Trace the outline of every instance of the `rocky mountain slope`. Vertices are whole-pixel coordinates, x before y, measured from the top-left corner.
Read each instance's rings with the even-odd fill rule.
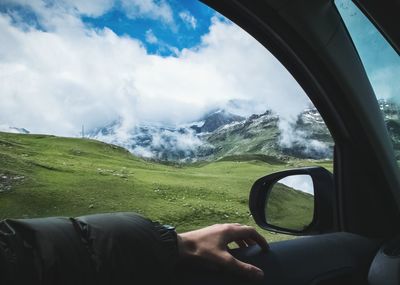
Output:
[[[384,115],[384,120],[392,142],[397,160],[400,160],[400,106],[396,103],[392,101],[386,100],[378,100],[380,108]]]
[[[280,117],[270,111],[257,115],[252,115],[244,121],[224,126],[206,137],[207,142],[215,147],[214,154],[218,157],[223,157],[228,155],[255,154],[262,154],[285,159],[289,157],[321,159],[332,157],[333,143],[330,134],[318,112],[314,109],[309,109],[301,113],[295,122],[289,122],[279,118]]]
[[[141,157],[165,161],[193,162],[199,160],[212,160],[230,156],[248,154],[260,154],[282,159],[290,157],[323,159],[324,158],[331,158],[332,154],[333,143],[322,119],[315,109],[308,109],[299,115],[297,121],[289,122],[282,120],[270,110],[262,114],[255,114],[247,118],[235,115],[223,110],[218,110],[205,116],[202,120],[197,123],[171,127],[147,124],[138,125],[131,129],[122,131],[122,124],[119,120],[105,127],[90,131],[90,137],[103,141],[119,145],[128,149],[133,153]]]
[[[193,129],[198,133],[213,132],[222,126],[224,126],[235,122],[239,122],[245,120],[245,118],[237,115],[232,114],[224,110],[218,110],[216,111],[211,113],[205,116],[205,117],[201,126],[197,125],[192,125],[191,128]]]

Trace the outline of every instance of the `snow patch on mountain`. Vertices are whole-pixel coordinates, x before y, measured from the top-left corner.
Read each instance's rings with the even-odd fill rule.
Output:
[[[174,126],[166,127],[155,124],[143,124],[135,126],[128,130],[120,131],[121,121],[116,121],[105,127],[93,130],[89,133],[89,137],[95,139],[108,143],[116,144],[125,148],[134,154],[143,158],[167,161],[195,161],[199,156],[203,156],[203,153],[207,153],[207,149],[213,148],[203,141],[196,131],[186,126]]]
[[[13,133],[24,134],[28,134],[30,133],[27,129],[23,128],[14,127],[1,124],[0,125],[0,131],[3,132]]]
[[[89,133],[89,137],[124,147],[134,154],[143,158],[168,161],[190,162],[229,155],[248,153],[272,153],[304,158],[332,158],[333,147],[328,130],[318,112],[314,109],[308,109],[298,116],[297,120],[289,121],[282,119],[276,114],[270,110],[260,114],[254,114],[247,118],[232,114],[224,110],[217,110],[206,115],[198,121],[176,126],[165,126],[158,124],[144,123],[126,129],[120,119],[107,126],[93,130]]]

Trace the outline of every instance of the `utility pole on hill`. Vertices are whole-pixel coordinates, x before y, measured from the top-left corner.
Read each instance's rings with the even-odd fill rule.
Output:
[[[82,138],[83,140],[85,136],[84,131],[84,125],[82,125]]]

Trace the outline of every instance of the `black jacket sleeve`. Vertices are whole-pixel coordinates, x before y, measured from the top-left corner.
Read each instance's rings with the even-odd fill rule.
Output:
[[[74,218],[48,218],[17,220],[8,219],[0,222],[0,284],[21,284],[42,285],[71,284],[75,285],[86,284],[100,285],[110,284],[114,285],[123,284],[164,284],[178,259],[177,239],[175,234],[163,226],[134,213],[114,213],[93,215]]]

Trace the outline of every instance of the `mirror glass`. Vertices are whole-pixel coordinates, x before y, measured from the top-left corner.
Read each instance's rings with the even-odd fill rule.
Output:
[[[302,231],[313,222],[314,208],[314,188],[312,179],[310,175],[302,174],[288,176],[277,181],[272,187],[266,199],[265,210],[265,214],[266,222],[271,225],[290,230]]]

